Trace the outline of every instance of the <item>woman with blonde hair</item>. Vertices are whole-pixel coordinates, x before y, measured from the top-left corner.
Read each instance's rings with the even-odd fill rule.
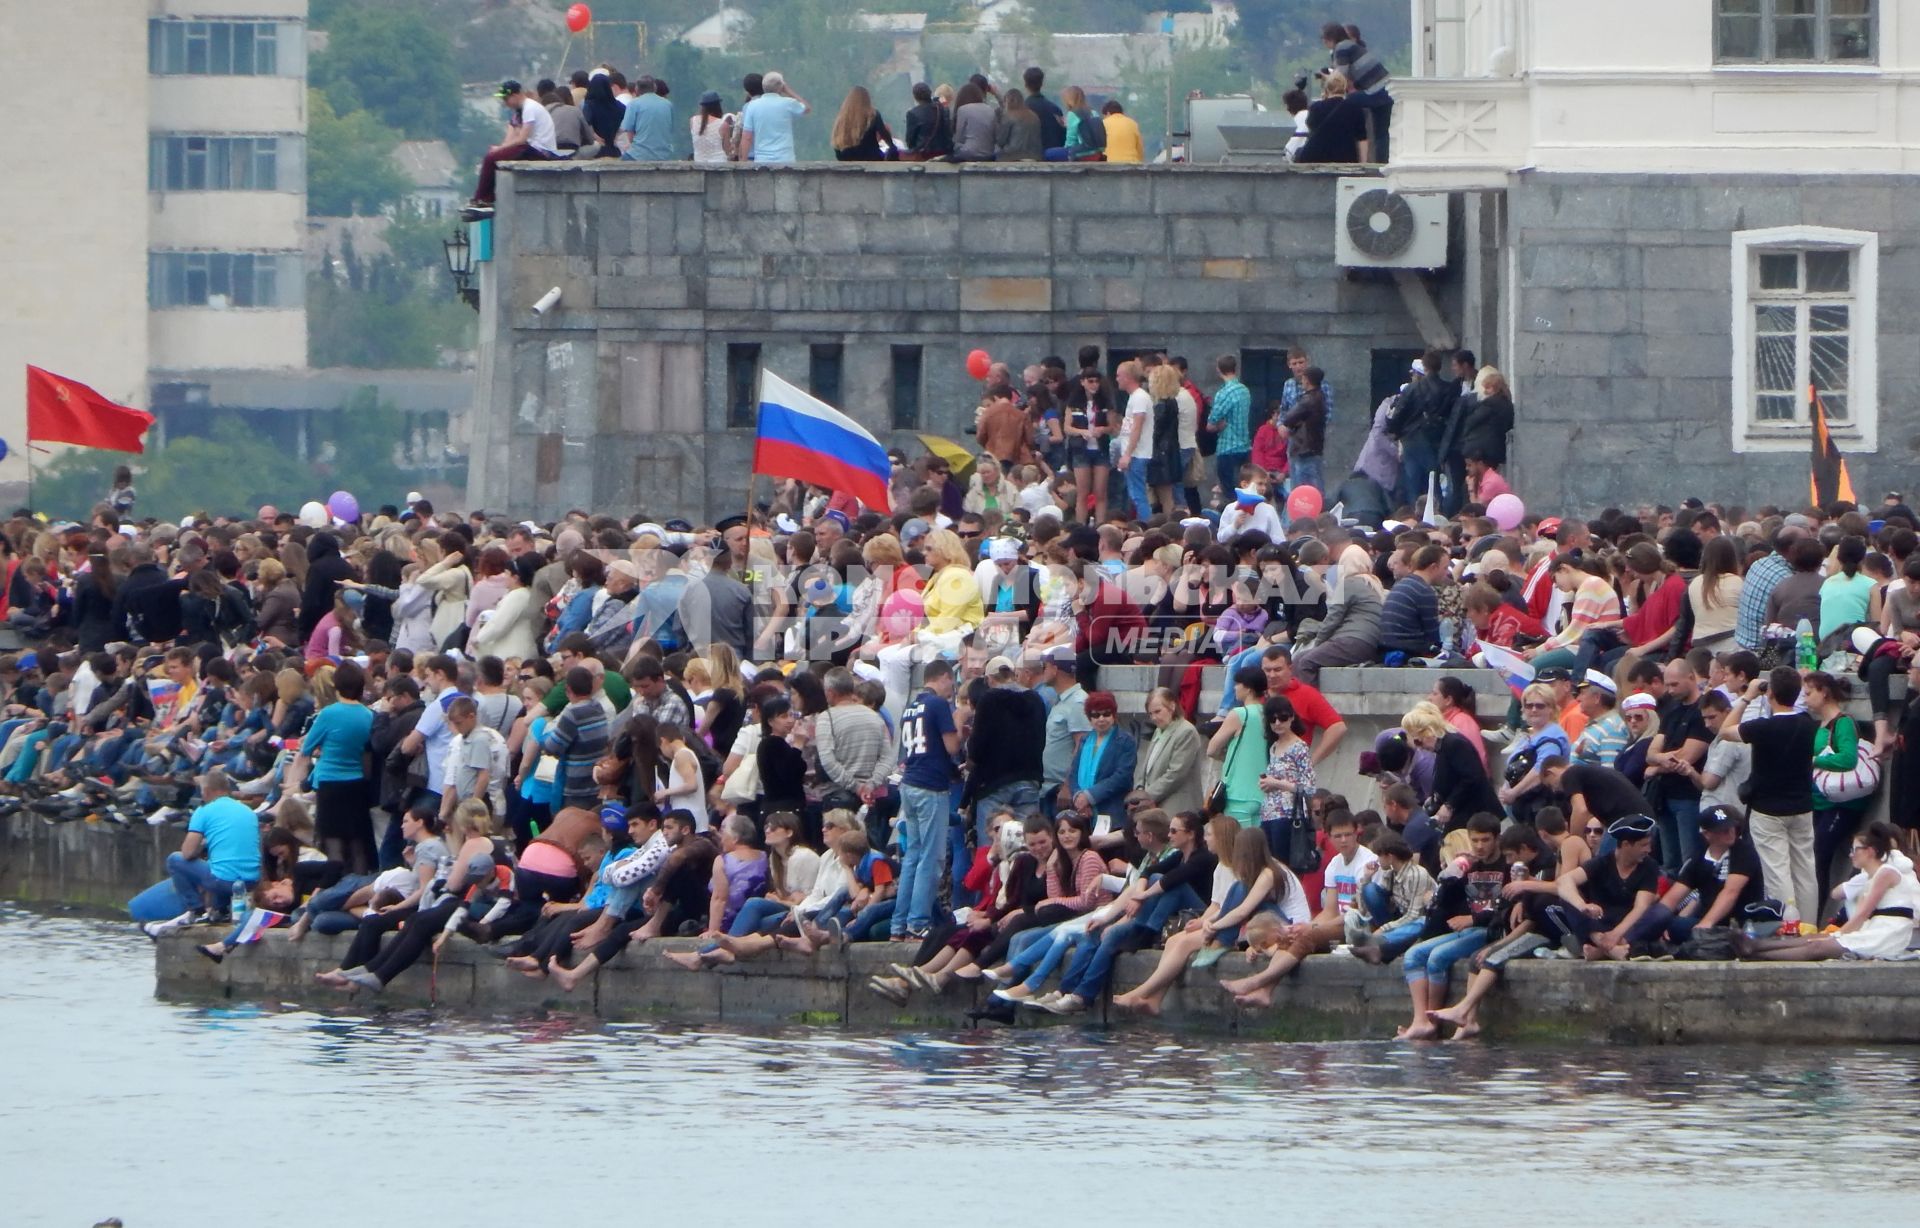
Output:
[[[1326,563],[1311,567],[1327,585],[1328,598],[1326,615],[1315,629],[1300,636],[1292,659],[1293,673],[1308,685],[1318,687],[1320,670],[1332,666],[1360,665],[1374,661],[1379,649],[1384,590],[1372,569],[1372,558],[1366,549],[1358,544],[1348,544],[1330,569]]]
[[[1166,941],[1157,967],[1141,985],[1113,998],[1113,1005],[1122,1009],[1158,1015],[1166,992],[1202,949],[1232,950],[1238,943],[1242,926],[1259,913],[1276,913],[1288,925],[1304,925],[1312,919],[1298,876],[1271,855],[1263,832],[1256,828],[1242,828],[1233,820],[1220,815],[1209,822],[1206,835],[1208,846],[1221,860],[1213,880],[1212,897],[1203,915]]]
[[[1414,746],[1435,755],[1430,811],[1434,821],[1444,828],[1459,828],[1476,813],[1500,813],[1503,807],[1475,745],[1454,727],[1435,704],[1424,699],[1414,705],[1402,719],[1401,726]]]
[[[255,589],[255,612],[257,632],[262,639],[273,641],[282,647],[303,646],[298,631],[299,590],[288,575],[285,565],[277,558],[270,556],[262,559],[258,565]]]
[[[836,116],[831,133],[831,143],[838,161],[876,161],[891,160],[894,156],[895,143],[892,134],[874,106],[869,90],[857,84],[850,89]]]
[[[1147,371],[1146,386],[1153,403],[1152,416],[1147,429],[1152,432],[1152,451],[1149,463],[1149,482],[1152,503],[1157,510],[1170,513],[1174,510],[1173,487],[1184,483],[1184,469],[1179,442],[1180,408],[1178,400],[1182,387],[1179,369],[1164,361]]]
[[[957,657],[964,638],[985,620],[984,607],[964,543],[953,531],[939,528],[926,536],[922,548],[930,575],[920,596],[925,619],[924,633],[913,630],[901,640],[878,649],[875,655],[887,693],[886,710],[897,717],[907,705],[913,662],[939,656]],[[884,607],[881,620],[885,631],[890,615]]]
[[[503,848],[495,839],[495,827],[485,801],[469,799],[457,805],[448,821],[444,843],[453,852],[443,871],[426,886],[415,909],[398,920],[399,935],[383,950],[379,947],[381,936],[395,925],[368,924],[376,918],[396,917],[401,910],[385,911],[365,917],[339,968],[316,975],[319,981],[335,988],[379,991],[423,956],[430,944],[438,952],[470,891],[492,884],[496,879],[495,866]]]

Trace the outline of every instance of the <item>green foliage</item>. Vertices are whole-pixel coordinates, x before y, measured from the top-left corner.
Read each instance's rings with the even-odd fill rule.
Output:
[[[389,129],[365,110],[338,114],[327,95],[309,90],[308,159],[308,210],[310,216],[372,216],[404,197],[411,185],[390,158],[397,142]]]
[[[337,110],[368,110],[393,131],[412,138],[457,139],[460,129],[460,77],[456,70],[453,47],[441,25],[429,19],[419,6],[381,0],[327,5],[324,27],[328,35],[328,48],[313,59],[309,69],[310,85],[326,94]]]
[[[138,458],[92,449],[73,449],[35,473],[32,505],[52,518],[84,521],[109,488],[115,466],[132,462],[139,492],[138,515],[175,520],[191,512],[249,515],[263,503],[296,504],[308,498],[323,499],[335,489],[349,489],[364,507],[390,501],[415,480],[392,464],[393,444],[406,436],[405,415],[380,401],[371,389],[363,389],[338,413],[315,418],[319,428],[309,442],[317,455],[331,445],[332,463],[300,463],[283,443],[249,426],[234,414],[217,417],[205,437],[176,437],[161,448]]]
[[[310,363],[314,366],[383,369],[436,366],[443,349],[469,349],[476,343],[477,315],[452,295],[445,271],[442,243],[451,224],[447,220],[403,215],[390,224],[383,235],[390,252],[373,259],[360,257],[349,240],[341,246],[339,275],[311,278],[308,297]]]

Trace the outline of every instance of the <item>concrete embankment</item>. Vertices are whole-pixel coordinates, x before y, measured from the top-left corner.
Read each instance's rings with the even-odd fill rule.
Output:
[[[123,913],[128,900],[164,877],[165,858],[180,847],[185,832],[181,825],[131,826],[81,820],[53,824],[35,814],[23,811],[0,820],[0,897],[26,903],[108,910]]]
[[[1570,961],[1521,960],[1510,968],[1506,982],[1482,1008],[1487,1035],[1493,1039],[1596,1040],[1637,1043],[1902,1043],[1920,1039],[1920,962],[1795,964],[1667,963],[1576,964]],[[574,992],[526,978],[471,942],[454,940],[435,964],[426,960],[397,979],[375,999],[363,994],[354,1001],[500,1015],[546,1010],[590,1014],[612,1021],[838,1024],[875,1030],[962,1027],[987,991],[970,985],[896,1006],[866,990],[868,977],[913,954],[908,944],[860,944],[807,957],[784,954],[712,972],[688,973],[660,958],[659,949],[690,949],[692,940],[672,940],[632,949]],[[1245,957],[1231,954],[1212,969],[1188,972],[1158,1020],[1142,1019],[1101,1003],[1075,1021],[1127,1030],[1152,1027],[1280,1040],[1386,1039],[1408,1019],[1408,998],[1398,967],[1376,968],[1342,956],[1315,957],[1282,986],[1270,1010],[1236,1008],[1216,982],[1247,970]],[[191,949],[216,935],[205,929],[167,937],[156,948],[157,987],[163,995],[339,1005],[345,996],[313,982],[314,973],[335,966],[349,936],[312,936],[297,945],[279,932],[214,964]],[[1158,953],[1144,951],[1119,960],[1114,983],[1124,988],[1144,979]],[[1027,1008],[1020,1021],[1037,1025],[1066,1022]]]

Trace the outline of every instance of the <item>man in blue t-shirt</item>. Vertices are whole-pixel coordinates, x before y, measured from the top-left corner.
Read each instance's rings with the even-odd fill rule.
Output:
[[[763,78],[763,93],[746,104],[741,111],[741,160],[759,163],[793,163],[796,159],[793,131],[794,120],[810,113],[810,105],[791,90],[779,72],[769,72]]]
[[[656,80],[650,76],[643,76],[636,86],[636,94],[628,104],[620,126],[618,139],[624,160],[651,161],[666,161],[672,159],[673,108],[667,99],[658,92]]]
[[[930,930],[937,891],[948,844],[947,835],[960,740],[950,701],[955,687],[952,664],[938,658],[924,666],[923,689],[903,712],[900,730],[900,751],[902,764],[900,825],[901,871],[898,892],[901,902],[893,914],[891,937],[896,940],[923,940]]]
[[[235,883],[256,884],[260,874],[260,821],[251,809],[233,796],[233,784],[223,769],[209,769],[197,782],[204,801],[192,814],[181,850],[168,856],[165,866],[182,900],[198,900],[202,911],[217,917],[226,915]]]

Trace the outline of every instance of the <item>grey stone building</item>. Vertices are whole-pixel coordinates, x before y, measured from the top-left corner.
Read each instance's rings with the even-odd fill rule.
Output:
[[[605,162],[518,167],[504,178],[489,264],[482,266],[482,342],[470,465],[470,505],[546,517],[574,507],[714,519],[742,506],[752,446],[756,372],[762,367],[812,391],[893,443],[926,431],[966,441],[981,386],[964,373],[965,354],[978,347],[1015,366],[1099,344],[1108,362],[1154,347],[1185,355],[1205,386],[1218,353],[1237,352],[1256,398],[1278,397],[1288,346],[1305,344],[1338,392],[1327,469],[1336,478],[1357,453],[1375,403],[1399,384],[1438,320],[1490,313],[1465,310],[1462,280],[1445,271],[1401,285],[1382,272],[1345,270],[1334,262],[1335,173],[1288,168],[846,164],[789,167],[646,165]],[[555,308],[537,316],[530,307],[553,287],[562,292]],[[1408,303],[1429,307],[1418,323]]]

